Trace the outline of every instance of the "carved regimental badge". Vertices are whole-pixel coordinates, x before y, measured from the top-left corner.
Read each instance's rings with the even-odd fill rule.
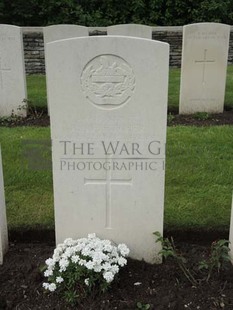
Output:
[[[128,101],[132,95],[134,91],[135,87],[135,76],[132,69],[128,63],[120,57],[112,55],[102,55],[96,57],[89,62],[85,67],[82,73],[81,78],[81,84],[86,98],[88,98],[92,103],[98,107],[105,109],[113,109],[118,107],[122,105]]]

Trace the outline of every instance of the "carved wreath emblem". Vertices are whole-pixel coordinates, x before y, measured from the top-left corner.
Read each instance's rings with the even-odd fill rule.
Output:
[[[82,88],[86,97],[94,104],[105,109],[110,109],[115,108],[127,102],[132,95],[135,88],[135,76],[132,69],[128,63],[120,57],[112,55],[101,55],[91,60],[85,67],[82,73],[81,78],[81,82]]]

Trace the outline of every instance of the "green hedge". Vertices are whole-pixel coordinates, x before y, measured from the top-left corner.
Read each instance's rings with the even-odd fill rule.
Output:
[[[195,22],[220,22],[229,24],[233,24],[233,0],[139,0],[42,0],[0,0],[0,23],[7,23],[22,26],[43,26],[52,24],[67,23],[71,23],[89,26],[105,26],[123,23],[139,23],[151,25],[182,25]]]

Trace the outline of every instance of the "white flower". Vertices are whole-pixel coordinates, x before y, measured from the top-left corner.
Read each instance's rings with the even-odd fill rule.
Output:
[[[87,256],[91,256],[92,252],[89,248],[87,248],[87,247],[82,250],[82,255]]]
[[[49,266],[53,267],[55,264],[54,260],[51,258],[50,258],[45,261],[45,262],[47,266]]]
[[[82,259],[79,260],[79,265],[82,266],[86,264],[87,263],[86,260]]]
[[[72,256],[74,252],[73,248],[69,247],[69,249],[68,247],[63,255],[67,257],[68,258]]]
[[[53,275],[53,271],[51,270],[47,270],[44,272],[44,276],[47,277],[48,277]]]
[[[129,251],[128,247],[124,244],[119,244],[118,247],[119,252],[120,250],[120,254],[124,256],[128,256],[130,251]]]
[[[103,275],[104,278],[107,282],[108,283],[112,282],[114,278],[114,277],[113,273],[108,271],[109,272],[105,272]]]
[[[111,241],[109,240],[102,240],[102,243],[104,247],[107,246],[111,245]]]
[[[57,288],[55,283],[51,283],[48,288],[48,290],[52,292],[56,290],[56,288]]]
[[[108,256],[100,251],[96,251],[92,254],[93,262],[97,263],[95,264],[100,264],[104,261],[108,260]]]
[[[61,259],[59,263],[61,273],[63,271],[65,271],[69,264],[69,261],[67,259],[63,258],[64,259]]]
[[[77,263],[79,260],[80,259],[79,256],[75,255],[74,254],[71,258],[71,260],[73,263]]]
[[[109,252],[111,252],[113,248],[114,247],[110,244],[106,244],[104,247],[104,251]]]
[[[59,254],[63,252],[65,250],[66,246],[63,244],[58,244],[56,250],[55,248],[55,253],[58,252]]]
[[[56,278],[56,282],[59,283],[61,283],[65,280],[63,278],[59,276],[59,277]]]
[[[96,265],[93,270],[95,271],[93,272],[101,272],[102,268],[101,265]]]
[[[85,265],[87,269],[89,269],[90,270],[94,268],[94,263],[92,261],[88,261]]]
[[[110,270],[111,268],[111,264],[107,262],[105,262],[102,266],[102,268],[106,271]]]
[[[111,271],[114,275],[115,274],[119,272],[119,266],[118,266],[115,264],[111,266]]]
[[[75,241],[71,238],[67,238],[66,240],[65,238],[64,245],[70,246],[74,245]]]
[[[49,289],[49,285],[51,284],[48,283],[44,283],[42,284],[43,288],[45,288],[47,291]]]
[[[88,239],[95,239],[96,238],[96,234],[94,233],[90,233],[92,234],[88,234]]]
[[[89,285],[89,278],[86,278],[84,281],[84,282],[88,287]]]
[[[123,267],[123,266],[127,264],[127,260],[125,258],[121,257],[119,257],[118,262],[119,266]]]
[[[125,266],[127,262],[126,258],[129,254],[129,248],[124,244],[120,244],[116,246],[109,240],[101,240],[94,234],[89,234],[87,238],[82,238],[75,240],[67,238],[62,245],[60,243],[54,251],[52,258],[46,260],[47,269],[44,273],[44,276],[49,278],[49,283],[43,283],[43,287],[51,292],[55,291],[60,283],[65,282],[66,272],[67,269],[71,263],[76,264],[74,268],[78,271],[81,271],[84,276],[84,282],[88,287],[90,284],[89,275],[94,277],[92,279],[98,279],[103,276],[102,281],[110,283],[114,280],[114,276],[119,272],[120,267]],[[52,283],[51,275],[53,276],[59,272],[55,279]],[[99,272],[98,276],[94,274]],[[71,274],[71,278],[75,276]]]

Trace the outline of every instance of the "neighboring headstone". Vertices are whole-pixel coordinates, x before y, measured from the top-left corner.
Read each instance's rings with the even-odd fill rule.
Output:
[[[45,48],[46,44],[51,42],[54,41],[60,40],[77,37],[87,36],[89,35],[88,28],[84,26],[77,25],[62,24],[58,25],[54,25],[48,26],[43,28],[44,40]]]
[[[12,115],[21,116],[26,116],[27,110],[26,97],[27,99],[26,82],[24,60],[23,43],[22,36],[22,32],[20,27],[9,25],[2,25],[1,23],[0,28],[0,117],[3,116],[8,117]]]
[[[54,25],[48,26],[43,28],[44,43],[45,55],[45,66],[47,62],[46,51],[46,44],[54,41],[78,37],[88,36],[89,34],[88,28],[84,26],[75,25],[61,24],[59,25]],[[50,114],[49,108],[49,104],[48,107],[48,114]],[[48,96],[47,97],[47,101],[49,102]],[[48,94],[48,90],[47,93]]]
[[[5,203],[4,186],[3,175],[2,164],[1,151],[1,147],[0,150],[0,266],[3,262],[3,257],[6,252],[8,248],[8,238],[7,225],[6,214]]]
[[[107,27],[107,34],[110,35],[127,36],[138,37],[143,38],[152,39],[152,27],[144,25],[136,24],[119,24],[121,25],[116,25]]]
[[[163,234],[164,182],[164,174],[168,80],[169,44],[161,42],[128,37],[98,36],[94,37],[74,39],[54,42],[47,45],[47,66],[48,88],[51,111],[51,133],[53,144],[53,173],[55,209],[56,240],[58,244],[68,237],[78,238],[94,231],[99,237],[111,239],[116,243],[125,242],[131,249],[131,257],[149,262],[161,262],[158,253],[161,248],[156,242],[152,232],[158,231]]]
[[[232,199],[231,214],[230,224],[229,239],[230,242],[229,246],[231,259],[232,265],[233,263],[233,197],[232,195]]]
[[[217,113],[223,113],[225,90],[229,40],[230,26],[216,23],[198,23],[184,26],[183,35],[182,61],[181,74],[180,100],[179,113],[182,114],[190,114],[198,112]]]

